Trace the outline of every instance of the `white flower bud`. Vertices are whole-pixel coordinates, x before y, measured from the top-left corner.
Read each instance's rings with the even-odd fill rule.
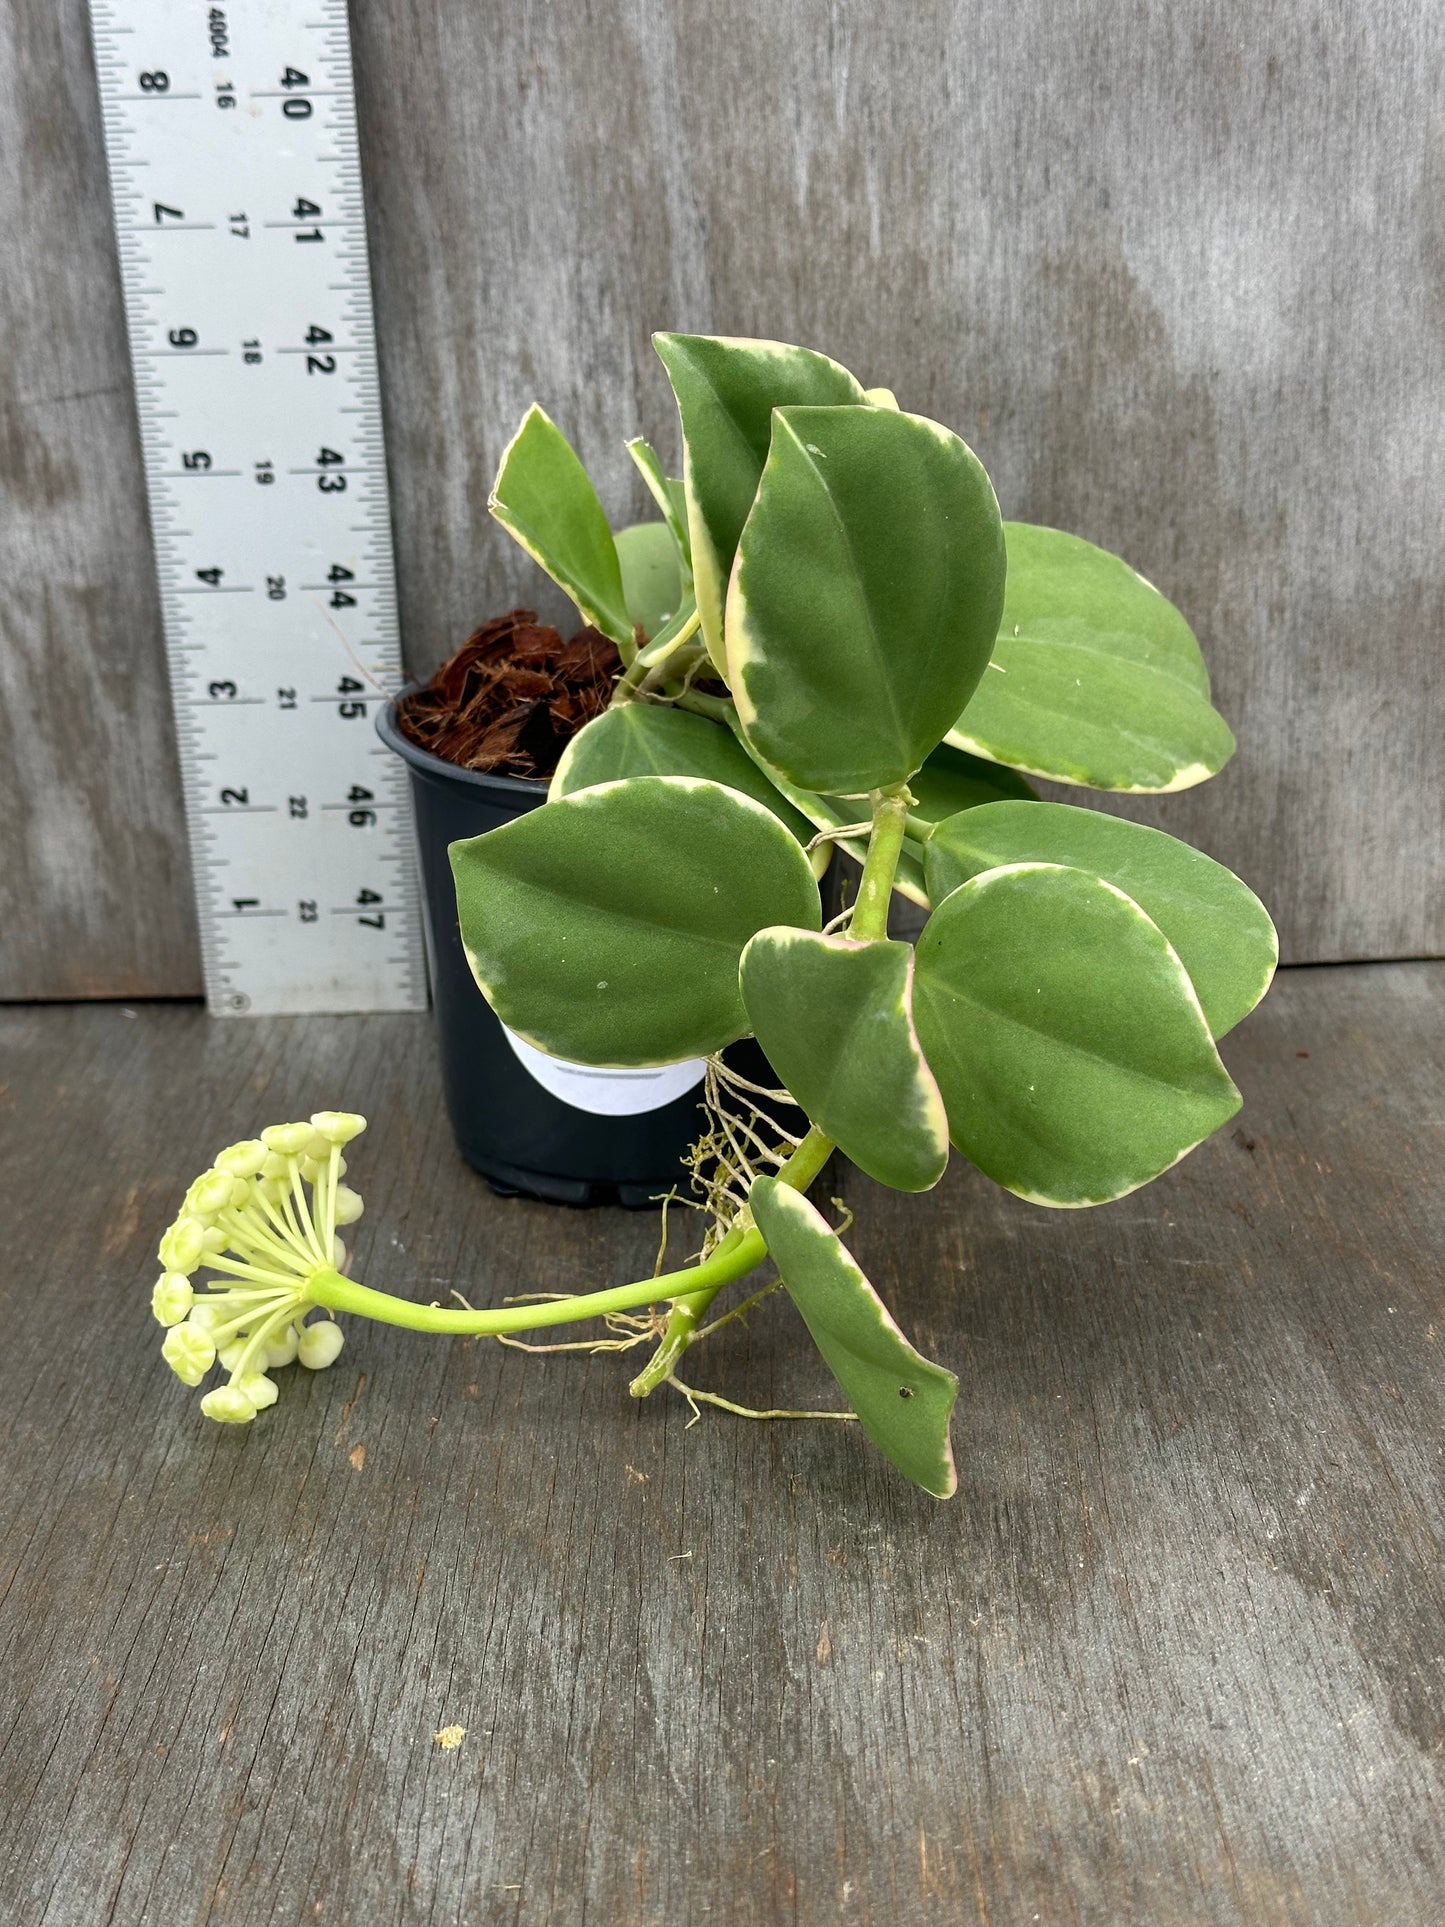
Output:
[[[305,1152],[311,1135],[311,1127],[305,1123],[288,1123],[265,1127],[261,1134],[262,1141],[271,1152],[287,1157],[299,1156]]]
[[[366,1129],[366,1119],[358,1114],[328,1111],[312,1114],[310,1121],[312,1128],[331,1145],[344,1145]]]
[[[332,1247],[333,1269],[339,1273],[345,1274],[349,1258],[347,1246],[338,1234],[333,1234]]]
[[[258,1175],[266,1156],[266,1148],[259,1139],[242,1140],[227,1148],[217,1155],[215,1162],[216,1168],[239,1178],[248,1179]]]
[[[221,1320],[221,1308],[216,1303],[198,1300],[191,1309],[188,1321],[191,1327],[200,1332],[210,1334]]]
[[[187,1208],[201,1218],[213,1218],[230,1205],[233,1181],[231,1174],[216,1169],[203,1174],[194,1182],[187,1195]]]
[[[161,1324],[168,1327],[177,1325],[186,1319],[194,1304],[194,1293],[187,1277],[178,1273],[166,1273],[159,1278],[153,1288],[151,1306],[154,1315]]]
[[[242,1332],[237,1334],[222,1347],[218,1355],[219,1361],[223,1369],[230,1373],[235,1372],[244,1354],[248,1340],[246,1333]]]
[[[364,1205],[361,1195],[346,1184],[338,1184],[335,1196],[335,1223],[341,1226],[349,1225],[357,1221],[363,1215]]]
[[[306,1181],[314,1185],[318,1182],[323,1172],[327,1167],[325,1162],[309,1155],[300,1159],[298,1167],[301,1177]]]
[[[175,1373],[188,1385],[197,1386],[215,1361],[215,1347],[208,1335],[188,1321],[169,1329],[162,1345],[162,1355]]]
[[[181,1216],[168,1230],[161,1241],[158,1254],[165,1271],[189,1275],[197,1269],[205,1249],[205,1226],[195,1217]]]
[[[280,1334],[269,1339],[265,1346],[266,1368],[271,1369],[287,1366],[296,1359],[299,1346],[299,1335],[294,1325],[287,1325]]]
[[[203,1397],[200,1407],[205,1415],[220,1423],[248,1423],[256,1417],[257,1405],[239,1385],[231,1384],[214,1389]]]
[[[278,1175],[264,1175],[254,1182],[254,1189],[260,1193],[265,1200],[273,1205],[279,1204],[282,1199],[290,1195],[290,1186],[286,1177]],[[285,1169],[284,1161],[281,1161],[283,1170]]]
[[[230,1241],[230,1234],[216,1226],[210,1226],[203,1232],[203,1245],[205,1253],[209,1255],[218,1255],[226,1250]]]
[[[272,1150],[266,1156],[260,1175],[263,1182],[283,1181],[289,1184],[290,1170],[290,1160],[278,1151]]]
[[[330,1320],[321,1320],[304,1327],[300,1334],[298,1352],[300,1363],[311,1370],[321,1370],[333,1364],[343,1348],[344,1337],[339,1325]]]
[[[249,1399],[256,1410],[264,1409],[274,1404],[279,1396],[278,1388],[272,1380],[262,1372],[252,1372],[235,1382],[235,1387]]]

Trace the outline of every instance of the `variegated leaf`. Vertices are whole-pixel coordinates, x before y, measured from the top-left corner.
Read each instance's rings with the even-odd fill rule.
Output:
[[[1123,1195],[1160,1174],[1235,1113],[1241,1100],[1220,1060],[1193,985],[1173,947],[1137,903],[1110,883],[1076,869],[1045,863],[1022,863],[988,871],[950,893],[934,911],[917,944],[914,1002],[919,1038],[944,1098],[954,1144],[999,1184],[1034,1202],[1059,1207],[1095,1205]]]
[[[802,788],[846,797],[907,781],[941,740],[986,669],[1003,600],[1004,544],[997,503],[981,463],[955,434],[926,418],[880,408],[789,408],[775,410],[770,454],[739,544],[728,594],[726,621],[728,673],[743,730],[766,762]]]
[[[824,354],[773,341],[660,333],[652,337],[676,396],[684,439],[684,475],[692,565],[703,636],[715,668],[725,674],[724,600],[735,551],[768,454],[773,408],[794,403],[865,405],[864,391],[850,373]]]
[[[741,979],[744,1002],[760,1047],[800,1107],[861,1168],[880,1182],[905,1191],[923,1191],[938,1183],[948,1159],[948,1123],[937,1085],[920,1049],[912,1012],[913,949],[890,941],[860,941],[785,928],[760,930],[742,953]]]
[[[755,1180],[748,1202],[784,1285],[868,1437],[905,1476],[935,1497],[948,1498],[956,1491],[957,1476],[949,1438],[949,1422],[958,1387],[956,1376],[926,1359],[910,1344],[858,1265],[818,1211],[796,1191],[774,1179],[765,1177]]]

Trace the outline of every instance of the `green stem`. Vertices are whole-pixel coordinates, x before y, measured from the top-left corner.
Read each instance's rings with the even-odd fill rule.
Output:
[[[733,703],[728,699],[713,696],[704,691],[685,689],[672,698],[673,706],[690,711],[726,725],[734,711]]]
[[[849,931],[849,936],[860,939],[881,939],[887,936],[888,916],[894,878],[907,826],[909,795],[905,786],[873,792],[873,827]]]
[[[688,612],[675,617],[650,641],[640,649],[614,688],[612,706],[620,706],[634,699],[644,681],[661,666],[670,662],[676,652],[684,647],[699,627],[700,618],[695,607]]]
[[[693,1338],[696,1327],[727,1280],[722,1278],[675,1298],[659,1348],[628,1388],[633,1397],[644,1398],[666,1381]],[[835,1146],[814,1124],[778,1173],[780,1181],[801,1192],[806,1190],[822,1170]],[[757,1240],[758,1250],[750,1263],[755,1266],[767,1252],[755,1228],[744,1231],[736,1226],[721,1243],[711,1263],[729,1249],[738,1254],[752,1240]],[[742,1241],[733,1247],[734,1238]]]
[[[938,827],[937,823],[909,812],[905,820],[905,833],[910,840],[926,844],[934,835]]]
[[[385,1323],[425,1332],[481,1336],[507,1335],[630,1310],[671,1297],[683,1290],[721,1286],[747,1274],[761,1261],[766,1249],[760,1234],[750,1229],[726,1250],[720,1248],[703,1265],[595,1293],[502,1308],[473,1310],[415,1303],[373,1289],[330,1270],[318,1270],[308,1281],[307,1300],[332,1311],[346,1311]]]

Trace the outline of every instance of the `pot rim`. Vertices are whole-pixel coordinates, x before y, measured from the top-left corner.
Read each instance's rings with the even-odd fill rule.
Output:
[[[531,797],[549,790],[549,781],[544,778],[528,778],[469,769],[446,760],[416,744],[401,731],[395,717],[396,704],[400,698],[413,692],[420,686],[413,680],[406,683],[396,694],[388,699],[375,717],[375,730],[382,742],[418,772],[486,790],[499,790]]]

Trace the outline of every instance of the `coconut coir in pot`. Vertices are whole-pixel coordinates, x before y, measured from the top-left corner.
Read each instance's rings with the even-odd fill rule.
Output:
[[[608,706],[623,663],[613,642],[590,625],[566,640],[555,627],[537,622],[535,611],[516,609],[481,626],[426,684],[397,700],[397,722],[403,733],[420,747],[462,768],[521,777],[550,778],[570,738]]]

